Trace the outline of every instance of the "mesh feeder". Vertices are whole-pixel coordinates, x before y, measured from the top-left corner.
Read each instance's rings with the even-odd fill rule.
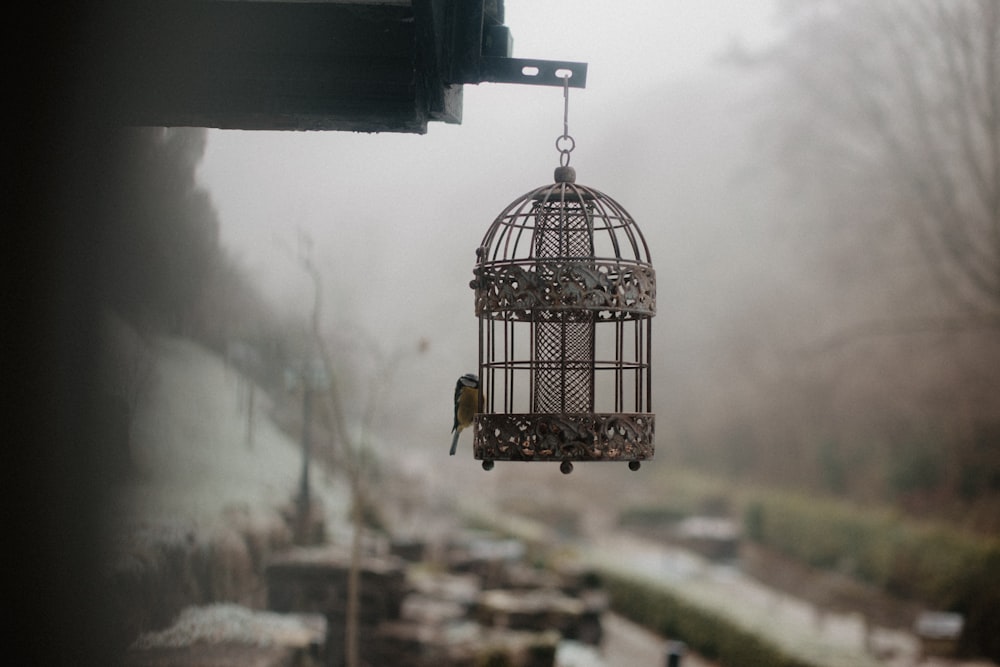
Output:
[[[633,471],[654,454],[654,426],[650,384],[651,320],[655,313],[655,274],[644,237],[633,219],[616,201],[599,191],[576,183],[575,170],[567,164],[570,148],[560,148],[563,156],[552,184],[532,190],[508,205],[489,227],[478,250],[474,273],[475,309],[479,322],[479,373],[486,406],[474,419],[473,453],[487,471],[498,461],[554,461],[568,474],[579,461],[627,462]],[[564,133],[560,140],[573,140]]]

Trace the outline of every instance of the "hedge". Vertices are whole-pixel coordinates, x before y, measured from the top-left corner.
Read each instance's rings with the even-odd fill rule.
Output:
[[[792,656],[754,631],[743,628],[723,615],[689,601],[652,582],[602,570],[601,575],[603,587],[609,594],[611,607],[618,613],[662,636],[680,638],[691,648],[707,658],[723,664],[744,667],[823,667],[817,663],[806,661]]]
[[[840,570],[876,585],[897,596],[918,601],[929,607],[959,612],[967,616],[963,638],[964,648],[973,653],[982,653],[993,659],[1000,659],[1000,641],[995,630],[1000,624],[1000,579],[996,574],[1000,565],[1000,540],[976,536],[947,525],[903,518],[889,511],[864,509],[846,502],[775,493],[756,493],[745,503],[744,524],[748,538],[816,567]]]
[[[747,610],[741,615],[725,608],[730,602],[682,591],[658,580],[636,574],[625,561],[615,565],[615,558],[583,558],[595,570],[602,586],[608,592],[610,605],[614,611],[664,637],[680,639],[695,651],[724,665],[744,667],[861,667],[872,663],[855,651],[813,646],[802,640],[779,636],[780,628],[770,635],[767,629],[753,621],[747,622]],[[521,539],[539,562],[558,561],[567,555],[547,536],[544,527],[530,520],[501,514],[492,516],[470,512],[466,517],[468,523]],[[571,561],[580,559],[578,554],[568,554]]]

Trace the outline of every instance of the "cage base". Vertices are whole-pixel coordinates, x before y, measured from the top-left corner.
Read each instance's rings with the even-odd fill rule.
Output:
[[[635,462],[652,459],[655,451],[654,440],[655,415],[651,413],[576,413],[544,414],[540,413],[498,414],[481,413],[476,415],[473,427],[474,431],[473,450],[475,459],[484,461]]]

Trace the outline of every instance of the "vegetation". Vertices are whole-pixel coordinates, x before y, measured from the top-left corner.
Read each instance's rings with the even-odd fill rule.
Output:
[[[1000,540],[976,536],[943,524],[905,518],[892,511],[865,509],[849,503],[775,492],[756,492],[745,500],[744,523],[748,538],[816,567],[840,570],[874,584],[895,596],[918,601],[930,608],[957,611],[967,618],[967,626],[963,636],[965,650],[975,654],[1000,655],[995,629],[1000,621],[1000,587],[995,574],[1000,563]]]
[[[106,420],[125,433],[150,373],[144,338],[151,334],[182,335],[201,342],[262,384],[279,382],[291,340],[250,277],[219,243],[219,220],[209,193],[196,181],[196,170],[205,150],[206,130],[187,128],[131,128],[115,133],[117,161],[106,166],[117,189],[114,197],[108,197],[108,212],[99,246],[100,305],[110,314],[105,325],[102,387],[109,414]],[[110,434],[116,439],[114,455],[125,459],[128,451],[117,434]],[[128,467],[124,461],[115,468]]]
[[[238,339],[259,343],[261,348],[277,337],[278,323],[252,280],[219,243],[219,221],[209,192],[197,182],[196,171],[206,146],[206,130],[189,128],[132,128],[117,133],[118,163],[110,166],[117,189],[108,209],[100,267],[103,304],[141,330],[184,335],[205,343],[222,354],[226,344]]]
[[[760,64],[775,74],[777,92],[783,93],[786,104],[773,110],[772,119],[783,149],[778,164],[800,171],[800,181],[833,192],[849,187],[867,203],[882,204],[868,216],[888,216],[901,222],[915,236],[927,270],[949,298],[967,306],[963,322],[996,324],[1000,309],[1000,250],[996,237],[1000,206],[1000,6],[991,0],[882,0],[876,4],[862,0],[818,0],[807,3],[787,3],[783,15],[787,36],[769,51],[758,55]]]
[[[770,624],[753,608],[747,610],[733,604],[728,588],[719,595],[701,588],[697,582],[689,585],[661,577],[647,576],[616,558],[606,559],[598,557],[587,561],[595,581],[608,593],[610,606],[616,612],[664,637],[678,638],[698,653],[723,665],[797,667],[866,667],[875,663],[855,649],[822,645],[809,638],[800,637],[783,626]],[[567,556],[556,537],[558,531],[533,520],[509,514],[485,514],[469,511],[465,518],[469,525],[517,538],[525,544],[528,554],[535,562],[558,568]],[[570,548],[569,563],[579,557]]]
[[[807,266],[800,287],[754,303],[749,316],[784,324],[767,328],[768,338],[743,338],[721,388],[731,409],[711,411],[724,417],[678,434],[678,452],[686,462],[730,479],[786,491],[740,491],[748,536],[815,566],[844,570],[895,594],[967,615],[966,648],[1000,657],[996,634],[1000,589],[994,582],[1000,528],[1000,389],[994,369],[1000,366],[1000,43],[1000,6],[989,0],[823,1],[782,5],[785,36],[768,50],[739,57],[745,69],[770,81],[769,95],[781,104],[760,104],[760,150],[775,164],[788,202],[786,233],[789,253]]]
[[[1000,539],[976,534],[939,521],[916,519],[886,505],[866,506],[829,496],[791,492],[767,487],[735,486],[697,473],[670,471],[659,477],[663,487],[670,490],[661,501],[625,508],[620,515],[623,524],[649,528],[679,515],[728,507],[731,513],[742,517],[744,537],[813,567],[837,571],[867,582],[896,597],[917,602],[927,608],[961,612],[967,620],[962,649],[969,654],[999,655],[995,629],[1000,621],[1000,587],[994,575],[1000,565]]]
[[[740,273],[722,288],[732,293],[713,330],[702,326],[695,336],[704,348],[678,350],[676,332],[658,360],[673,383],[658,387],[658,447],[671,461],[736,480],[831,495],[864,504],[889,504],[908,514],[945,520],[979,532],[1000,534],[1000,351],[1000,69],[1000,7],[991,0],[820,0],[806,3],[778,3],[783,36],[764,51],[734,53],[737,72],[748,87],[744,106],[756,119],[747,167],[754,174],[744,208],[767,207],[732,221],[732,228],[753,224],[757,253],[767,255],[768,263]]]
[[[739,665],[743,667],[822,667],[817,664],[788,655],[785,650],[761,637],[758,632],[747,630],[723,615],[700,606],[650,582],[612,572],[601,571],[602,584],[609,593],[611,606],[619,613],[665,637],[683,637],[685,643],[705,657],[727,665]]]

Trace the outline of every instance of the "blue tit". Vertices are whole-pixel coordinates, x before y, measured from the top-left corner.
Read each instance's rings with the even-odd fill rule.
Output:
[[[453,438],[450,451],[451,456],[455,454],[461,431],[472,424],[475,413],[483,411],[484,401],[478,376],[468,372],[456,382],[454,401],[454,415]]]

